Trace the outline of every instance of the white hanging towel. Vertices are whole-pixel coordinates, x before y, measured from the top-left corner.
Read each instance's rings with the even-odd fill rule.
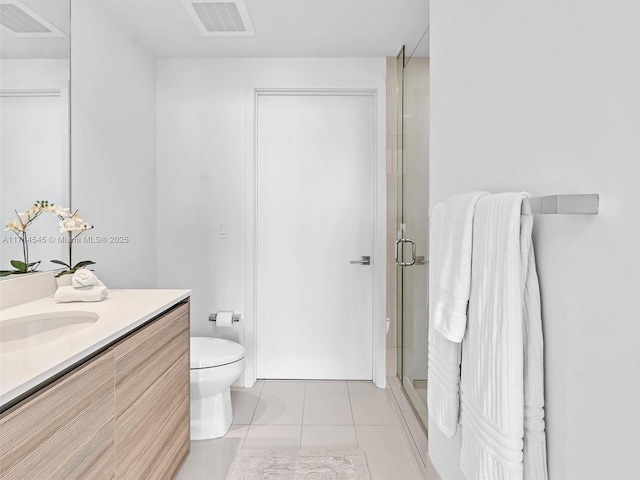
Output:
[[[479,198],[489,193],[486,192],[474,192],[455,196],[435,206],[432,211],[430,226],[431,238],[430,237],[429,326],[428,410],[432,419],[441,431],[450,438],[456,434],[459,417],[459,394],[461,350],[460,345],[467,322],[467,306],[469,298],[471,274],[472,232],[474,207]]]
[[[431,222],[431,258],[430,268],[433,273],[429,301],[433,307],[430,321],[438,332],[448,340],[458,343],[462,342],[466,327],[471,278],[472,232],[474,211],[477,201],[489,193],[480,191],[454,196],[433,208]]]
[[[469,306],[469,317],[462,350],[461,413],[462,442],[461,459],[462,471],[468,479],[486,480],[519,479],[530,480],[547,479],[546,444],[544,414],[543,343],[539,288],[531,236],[533,223],[532,215],[521,216],[522,201],[528,193],[506,193],[483,197],[477,203],[474,218],[471,291]]]

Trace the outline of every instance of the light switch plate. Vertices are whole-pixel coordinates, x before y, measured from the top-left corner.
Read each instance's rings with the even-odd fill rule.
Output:
[[[226,224],[219,224],[219,227],[218,238],[222,239],[226,239],[229,237],[228,224],[224,223]]]

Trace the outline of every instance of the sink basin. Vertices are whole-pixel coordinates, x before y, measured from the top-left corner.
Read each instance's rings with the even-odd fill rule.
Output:
[[[81,311],[66,311],[62,312],[53,312],[31,315],[0,321],[0,352],[5,353],[36,344],[41,344],[65,338],[88,328],[97,322],[99,315],[93,312]]]

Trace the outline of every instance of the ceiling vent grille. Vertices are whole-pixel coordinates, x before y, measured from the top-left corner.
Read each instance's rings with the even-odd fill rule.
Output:
[[[20,37],[65,37],[65,34],[52,24],[17,0],[0,0],[0,25],[12,35]]]
[[[184,0],[183,2],[190,16],[197,26],[202,35],[207,36],[254,36],[255,34],[249,14],[244,1],[240,0],[233,1],[223,0]]]

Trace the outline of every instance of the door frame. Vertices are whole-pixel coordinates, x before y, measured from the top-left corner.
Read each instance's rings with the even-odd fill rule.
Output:
[[[245,169],[244,242],[245,256],[244,313],[243,317],[244,325],[245,363],[244,386],[251,387],[256,383],[257,341],[256,282],[257,260],[257,142],[258,100],[261,95],[344,95],[371,96],[374,103],[374,231],[372,258],[373,276],[373,312],[371,322],[373,333],[373,367],[372,378],[377,387],[386,388],[386,134],[386,106],[385,102],[386,86],[384,82],[358,81],[294,81],[288,79],[283,81],[265,80],[255,80],[247,82],[245,111]]]

